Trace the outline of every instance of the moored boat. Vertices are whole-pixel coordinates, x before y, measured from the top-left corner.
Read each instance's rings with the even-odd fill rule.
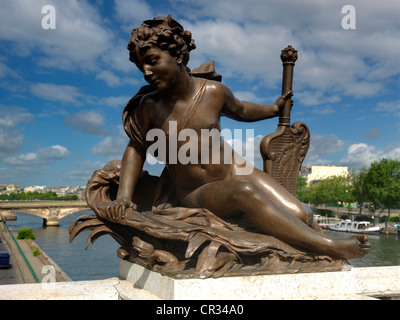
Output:
[[[380,229],[377,225],[376,227],[370,226],[370,222],[366,221],[358,221],[344,220],[339,222],[338,222],[330,226],[329,227],[330,230],[344,232],[358,233],[367,234],[378,234],[380,233]]]
[[[327,217],[319,215],[314,215],[314,217],[317,221],[317,222],[322,229],[329,229],[330,227],[331,226],[337,222],[342,221],[338,218],[332,217]]]

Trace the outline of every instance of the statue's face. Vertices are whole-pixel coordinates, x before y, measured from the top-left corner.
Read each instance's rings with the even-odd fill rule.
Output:
[[[145,50],[136,48],[136,54],[137,62],[142,65],[144,77],[147,82],[157,90],[162,91],[167,89],[173,86],[176,82],[180,73],[181,69],[181,63],[178,63],[177,58],[172,56],[167,52],[160,49],[156,47],[152,47]]]

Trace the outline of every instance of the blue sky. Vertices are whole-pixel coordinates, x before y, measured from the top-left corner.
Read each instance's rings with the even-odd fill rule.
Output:
[[[193,34],[197,47],[191,54],[189,65],[192,69],[207,61],[215,60],[217,71],[239,99],[270,104],[274,102],[281,92],[282,70],[280,51],[290,43],[299,53],[294,72],[292,122],[301,121],[307,124],[311,132],[311,146],[304,165],[343,165],[358,169],[384,157],[400,160],[400,5],[398,0],[375,1],[369,0],[338,1],[308,0],[292,1],[238,0],[167,0],[161,1],[129,0],[101,1],[2,0],[0,6],[0,183],[16,183],[23,187],[33,185],[85,185],[93,172],[111,159],[120,159],[128,140],[122,128],[121,113],[126,102],[145,83],[141,74],[128,59],[127,45],[131,29],[140,25],[143,20],[170,14]],[[245,124],[223,118],[221,123],[223,128],[236,129],[254,129],[255,141],[276,129],[278,119],[272,119],[256,123]],[[53,5],[56,12],[56,29],[42,29],[42,7],[46,5]],[[355,7],[355,29],[343,29],[342,24],[342,7],[349,4]],[[151,173],[158,174],[160,166],[145,166]],[[255,155],[256,165],[260,167],[259,155]]]

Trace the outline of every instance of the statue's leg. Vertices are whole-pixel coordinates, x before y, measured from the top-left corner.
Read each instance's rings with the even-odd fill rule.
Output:
[[[241,213],[247,214],[256,227],[267,234],[273,236],[287,244],[307,249],[315,253],[325,254],[342,259],[349,259],[361,257],[367,253],[370,246],[367,242],[367,237],[362,236],[347,238],[331,238],[310,228],[303,222],[290,213],[284,208],[276,203],[262,190],[250,182],[244,181],[216,181],[204,185],[192,192],[183,199],[182,204],[189,207],[202,207],[209,210],[221,218],[228,218]]]
[[[290,213],[296,217],[304,222],[313,229],[319,232],[324,233],[320,227],[313,217],[313,213],[310,207],[306,205],[301,202],[294,196],[285,189],[272,177],[268,174],[255,168],[254,169],[251,175],[234,175],[235,180],[242,180],[249,181],[266,193],[275,203],[284,208]]]

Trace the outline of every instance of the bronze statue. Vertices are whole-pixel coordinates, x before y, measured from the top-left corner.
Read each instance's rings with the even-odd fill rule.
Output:
[[[204,161],[204,145],[208,146],[207,160],[211,160],[213,150],[207,141],[201,140],[201,129],[220,129],[220,116],[226,116],[239,121],[251,122],[280,116],[285,120],[292,103],[291,79],[285,81],[282,94],[273,105],[263,105],[237,100],[228,87],[221,83],[221,76],[215,73],[212,62],[192,71],[188,69],[189,54],[195,47],[191,34],[170,16],[144,21],[141,27],[134,29],[128,46],[130,60],[142,71],[149,85],[142,88],[127,104],[123,113],[123,123],[130,140],[121,161],[110,162],[101,170],[96,171],[88,183],[87,201],[98,217],[88,216],[80,218],[70,226],[71,240],[82,230],[94,230],[88,240],[94,240],[103,233],[110,233],[121,245],[120,256],[153,269],[177,276],[193,272],[203,277],[233,274],[246,274],[270,273],[287,271],[291,269],[302,270],[301,263],[305,264],[303,270],[315,270],[312,263],[325,261],[322,269],[329,270],[329,262],[337,269],[346,264],[345,260],[363,257],[370,248],[367,237],[362,235],[345,238],[331,238],[325,235],[314,219],[312,211],[308,206],[300,202],[271,175],[255,168],[244,174],[242,169],[246,161],[235,153],[222,140],[218,142],[220,161]],[[197,163],[184,163],[171,160],[168,150],[162,157],[166,162],[166,167],[161,177],[154,177],[142,171],[147,151],[151,144],[145,136],[151,129],[161,129],[167,137],[167,147],[176,140],[178,149],[188,143],[195,143],[199,153]],[[190,129],[197,133],[198,139],[173,140],[183,129]],[[290,264],[288,268],[276,267],[273,257]],[[227,154],[234,155],[231,162],[224,159]],[[175,131],[171,133],[171,123],[175,124]],[[245,267],[250,265],[254,265],[250,271]],[[299,261],[296,265],[291,264],[293,260]]]

